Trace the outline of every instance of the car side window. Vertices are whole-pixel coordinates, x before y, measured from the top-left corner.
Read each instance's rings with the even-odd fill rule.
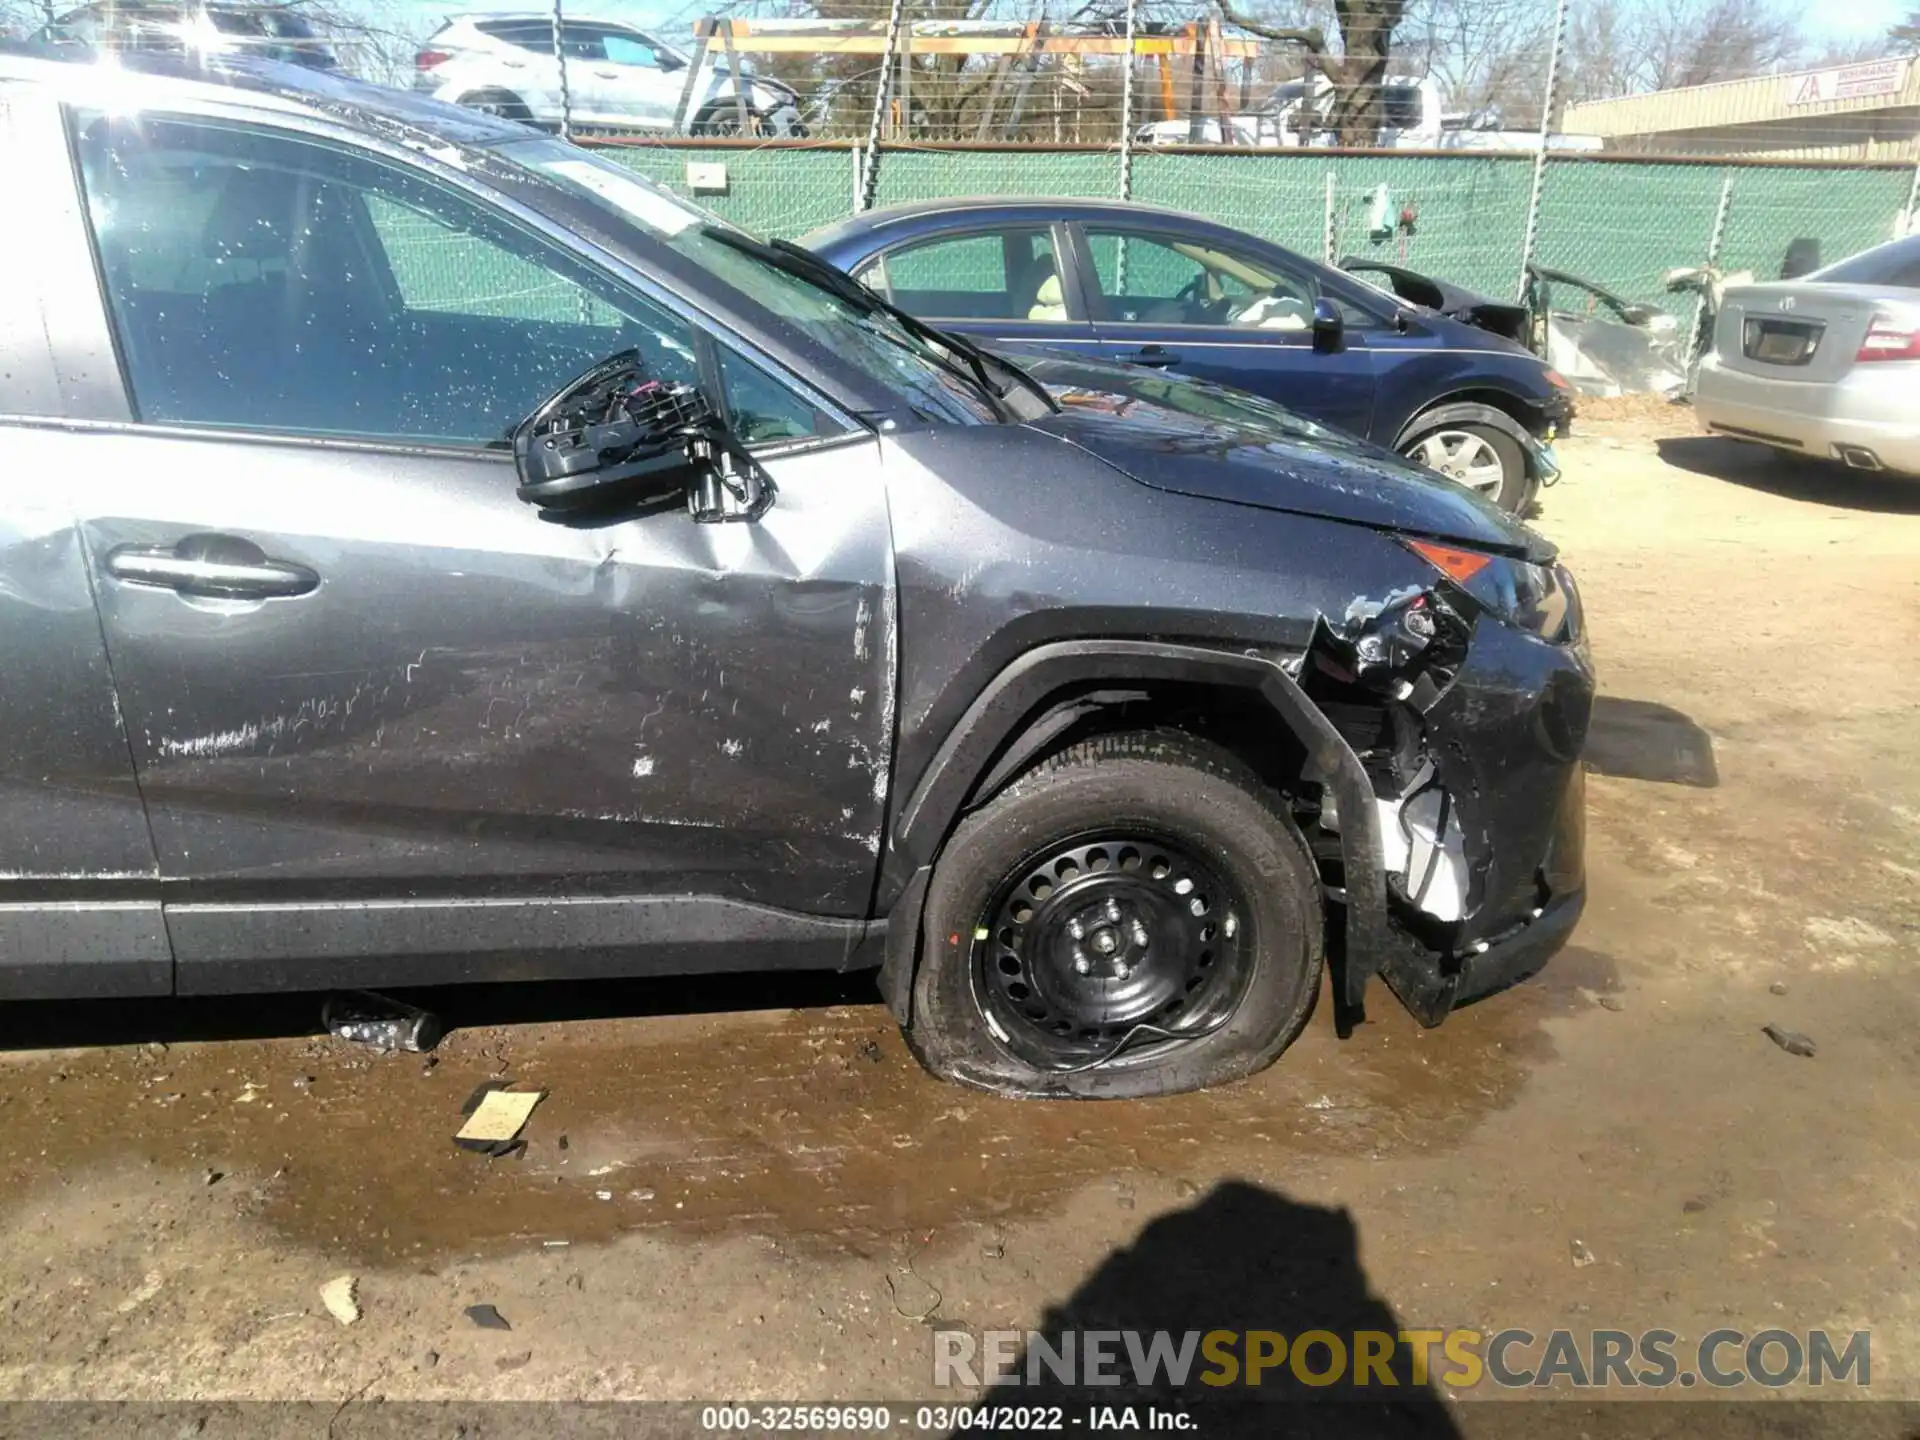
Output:
[[[693,338],[689,325],[495,210],[404,166],[283,132],[211,120],[82,115],[75,118],[82,174],[110,310],[136,413],[142,421],[439,444],[496,445],[537,402],[601,357],[635,347],[652,375],[669,382],[698,383]]]
[[[514,46],[550,55],[552,44],[551,25],[509,21],[476,21],[476,29]]]
[[[1068,314],[1050,231],[1044,227],[1020,227],[905,244],[888,252],[862,272],[863,281],[912,314],[935,319],[1068,321]]]
[[[637,66],[656,67],[658,63],[657,55],[653,47],[634,35],[611,31],[604,36],[604,49],[606,58],[613,63]]]
[[[733,435],[748,447],[834,435],[844,432],[840,425],[759,366],[723,346],[719,351],[719,371],[726,398],[730,428]]]
[[[563,55],[569,59],[604,60],[609,58],[605,42],[606,32],[598,27],[574,23],[562,25],[561,46]]]
[[[1123,323],[1215,325],[1229,328],[1292,331],[1310,330],[1318,287],[1309,273],[1222,248],[1209,242],[1105,228],[1088,228],[1087,240],[1106,319]]]

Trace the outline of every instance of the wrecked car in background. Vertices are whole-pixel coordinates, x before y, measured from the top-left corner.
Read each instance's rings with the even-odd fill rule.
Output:
[[[1553,365],[1570,367],[1563,371],[1580,392],[1598,397],[1644,393],[1675,394],[1686,387],[1689,350],[1684,328],[1675,316],[1658,307],[1627,300],[1608,288],[1563,271],[1534,266],[1529,269],[1527,303],[1533,348]]]
[[[1342,258],[1341,268],[1403,300],[1526,346],[1586,396],[1607,397],[1630,393],[1676,393],[1686,386],[1688,353],[1680,322],[1660,308],[1629,301],[1607,288],[1564,271],[1529,265],[1526,298],[1522,303],[1500,301],[1404,267],[1361,255]],[[1691,288],[1681,271],[1669,276],[1670,291]]]
[[[1593,690],[1577,593],[1550,545],[1470,491],[1246,395],[1140,369],[1055,359],[1025,370],[914,320],[803,251],[741,233],[616,166],[502,120],[287,67],[240,63],[209,77],[0,59],[0,162],[38,215],[0,309],[0,458],[17,483],[0,498],[0,725],[0,993],[10,997],[179,994],[781,968],[872,969],[919,1057],[938,1075],[1019,1095],[1125,1096],[1182,1090],[1259,1070],[1299,1033],[1331,966],[1337,1022],[1351,1024],[1377,976],[1426,1024],[1537,969],[1564,941],[1583,904],[1581,753]]]

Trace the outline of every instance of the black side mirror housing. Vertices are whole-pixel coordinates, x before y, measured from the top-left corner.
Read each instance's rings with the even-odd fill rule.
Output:
[[[1311,326],[1314,348],[1321,351],[1337,351],[1344,346],[1344,320],[1336,303],[1328,298],[1322,297],[1314,300]]]
[[[657,68],[664,72],[669,74],[685,67],[686,62],[677,56],[657,51],[655,57]]]
[[[668,386],[644,379],[638,354],[630,349],[591,368],[550,397],[514,429],[512,441],[521,500],[549,511],[566,511],[619,499],[636,503],[655,501],[686,491],[694,467],[686,439],[711,417],[703,396],[692,386]]]
[[[628,350],[597,364],[550,396],[513,430],[511,440],[519,481],[517,498],[558,515],[613,505],[644,506],[683,497],[695,521],[756,520],[772,504],[774,485],[727,431],[700,391],[692,385],[669,385],[646,377],[637,351]]]

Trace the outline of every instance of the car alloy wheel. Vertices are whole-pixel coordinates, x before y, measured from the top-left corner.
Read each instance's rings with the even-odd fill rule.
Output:
[[[1018,869],[975,932],[976,984],[991,1026],[1015,1055],[1044,1070],[1086,1065],[1127,1049],[1204,1033],[1231,1015],[1245,987],[1251,959],[1245,937],[1245,902],[1220,875],[1177,843],[1140,834],[1094,836],[1046,850]]]
[[[1505,468],[1499,454],[1485,437],[1463,429],[1444,428],[1424,436],[1406,452],[1407,457],[1468,488],[1492,498],[1498,498],[1505,480]]]

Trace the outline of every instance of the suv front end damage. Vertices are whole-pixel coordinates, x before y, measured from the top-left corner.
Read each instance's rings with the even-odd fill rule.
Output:
[[[1352,750],[1372,790],[1363,814],[1330,786],[1301,818],[1319,853],[1331,899],[1348,910],[1338,983],[1348,1017],[1358,1018],[1367,980],[1377,973],[1422,1024],[1437,1025],[1456,1006],[1504,988],[1537,971],[1568,937],[1584,902],[1582,748],[1594,690],[1577,593],[1565,569],[1416,541],[1408,544],[1440,572],[1431,585],[1355,600],[1340,620],[1322,619],[1294,677]]]

